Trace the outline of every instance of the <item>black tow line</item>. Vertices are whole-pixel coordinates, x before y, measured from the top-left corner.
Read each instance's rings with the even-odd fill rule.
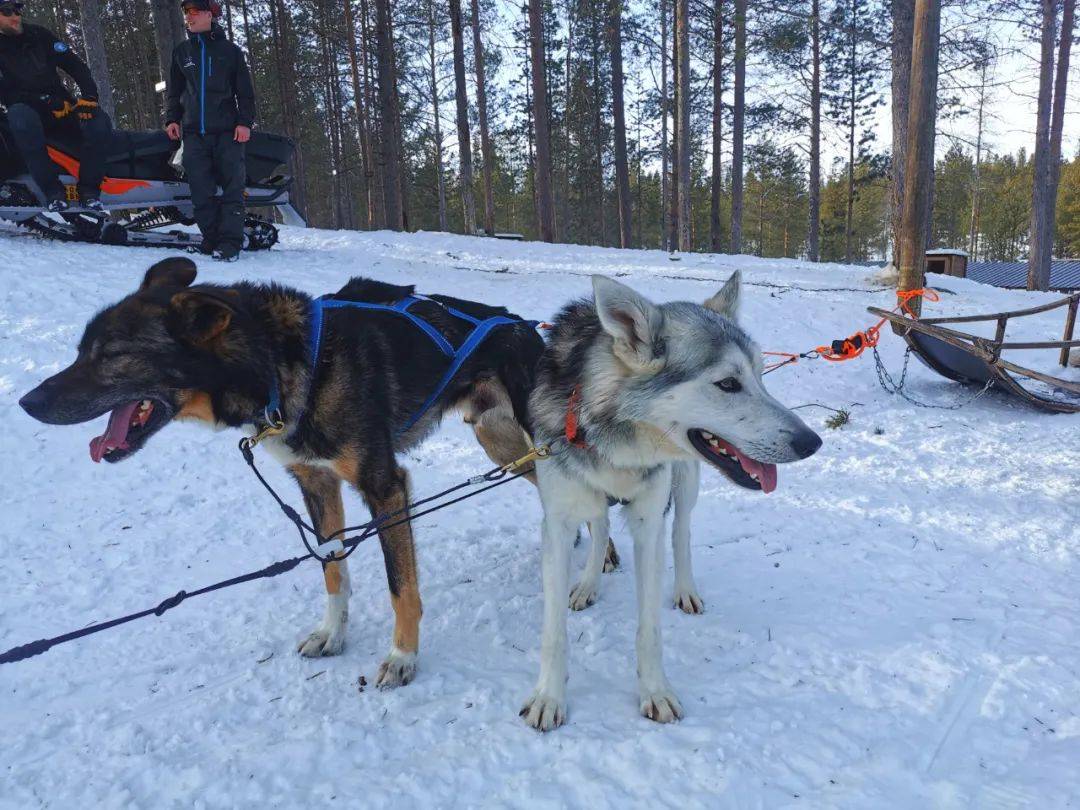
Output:
[[[55,646],[104,631],[151,615],[160,616],[190,598],[258,579],[275,577],[290,571],[307,559],[318,559],[323,565],[349,557],[360,544],[381,530],[398,526],[501,486],[527,474],[529,470],[517,471],[531,462],[551,455],[548,447],[535,448],[521,459],[473,477],[429,497],[415,501],[396,511],[380,515],[365,523],[344,528],[325,538],[303,519],[298,512],[285,502],[265,479],[256,466],[253,451],[257,437],[241,439],[238,447],[246,462],[259,481],[275,500],[288,519],[296,526],[307,553],[299,556],[273,563],[263,568],[190,591],[181,590],[160,602],[157,606],[89,626],[51,638],[38,640],[14,647],[0,654],[0,665],[21,661],[43,653]],[[486,484],[482,487],[414,514],[408,514],[410,510],[441,499],[465,488]],[[360,532],[352,537],[343,537],[347,532]],[[317,541],[314,546],[309,542],[308,533]]]

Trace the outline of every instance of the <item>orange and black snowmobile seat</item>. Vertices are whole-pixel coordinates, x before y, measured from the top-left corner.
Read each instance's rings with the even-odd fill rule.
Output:
[[[180,179],[170,163],[179,144],[169,139],[164,131],[130,131],[114,130],[109,147],[105,171],[106,176],[113,178],[151,180],[175,180]],[[283,136],[255,131],[247,145],[245,158],[248,184],[259,184],[269,181],[292,156],[294,142]],[[78,159],[80,139],[62,136],[49,138],[49,144]]]
[[[176,171],[168,164],[178,145],[161,130],[133,132],[113,129],[107,149],[105,175],[114,178],[152,180],[178,180]],[[54,161],[67,170],[67,159],[81,160],[82,145],[81,136],[78,131],[65,129],[47,133],[47,145],[59,154],[54,154]]]

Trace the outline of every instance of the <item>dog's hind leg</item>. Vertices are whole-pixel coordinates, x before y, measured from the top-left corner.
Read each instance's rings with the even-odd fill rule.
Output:
[[[395,623],[390,652],[379,668],[376,684],[381,690],[408,684],[415,675],[419,641],[419,626],[422,612],[416,559],[411,522],[397,523],[403,516],[388,520],[388,527],[379,531]],[[394,462],[392,454],[389,450],[383,459],[370,458],[354,479],[373,516],[395,513],[405,509],[410,500],[408,474]]]
[[[597,600],[601,572],[607,570],[607,556],[614,547],[609,538],[609,523],[608,510],[604,509],[603,516],[588,523],[591,540],[589,556],[581,577],[570,593],[570,608],[574,610],[582,610],[592,605]]]
[[[298,652],[307,657],[313,657],[339,654],[344,645],[348,616],[348,601],[350,593],[350,582],[346,560],[325,563],[323,571],[328,598],[325,614],[321,624],[299,645]],[[312,524],[325,539],[344,527],[344,515],[341,496],[341,481],[334,473],[319,467],[297,464],[288,468],[299,484]]]
[[[682,717],[682,709],[663,670],[660,619],[659,614],[664,555],[662,539],[665,506],[671,492],[671,468],[665,467],[655,474],[650,486],[628,505],[628,520],[634,542],[636,585],[639,619],[637,638],[638,682],[641,714],[657,722],[671,722]]]
[[[690,518],[698,497],[700,473],[700,465],[696,462],[680,462],[672,465],[672,492],[674,504],[672,539],[674,562],[674,606],[689,614],[701,614],[704,610],[704,603],[697,591],[692,570],[690,544]]]

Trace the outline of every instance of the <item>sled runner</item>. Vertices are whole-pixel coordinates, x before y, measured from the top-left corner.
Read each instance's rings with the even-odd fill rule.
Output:
[[[137,132],[113,131],[100,198],[107,210],[121,213],[118,219],[108,219],[79,208],[73,189],[79,169],[79,139],[61,135],[47,137],[49,155],[60,169],[60,178],[69,191],[72,207],[61,215],[45,215],[43,196],[23,165],[6,126],[5,118],[0,114],[0,218],[14,222],[45,237],[61,240],[160,247],[185,247],[200,243],[198,233],[167,229],[170,225],[194,225],[189,189],[175,159],[178,146],[162,131]],[[270,220],[252,213],[251,209],[278,209],[285,224],[306,224],[290,203],[291,177],[277,172],[290,159],[294,146],[290,138],[254,131],[246,148],[247,185],[244,204],[248,211],[245,223],[244,248],[248,250],[269,249],[278,239],[278,231]]]
[[[1080,382],[1068,380],[1022,366],[1003,358],[1002,352],[1017,350],[1058,349],[1060,366],[1067,367],[1070,349],[1080,346],[1080,340],[1073,339],[1080,297],[1078,293],[1048,304],[1021,310],[971,316],[916,319],[874,307],[867,308],[872,313],[891,322],[894,332],[903,337],[919,359],[933,370],[951,380],[985,386],[990,384],[1044,410],[1061,413],[1080,412]],[[1009,320],[1054,310],[1066,307],[1066,322],[1062,341],[1009,342],[1004,339]],[[994,338],[981,337],[941,325],[997,321]]]

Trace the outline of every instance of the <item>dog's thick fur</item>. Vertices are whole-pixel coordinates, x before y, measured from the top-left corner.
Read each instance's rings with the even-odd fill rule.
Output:
[[[586,447],[569,446],[536,468],[543,510],[542,541],[544,608],[540,673],[536,687],[521,712],[529,725],[544,731],[565,722],[567,665],[566,604],[569,549],[581,522],[603,520],[611,499],[625,503],[634,544],[639,620],[637,643],[639,706],[645,716],[665,723],[679,718],[683,711],[663,671],[659,619],[663,516],[672,491],[673,465],[704,459],[740,485],[753,489],[775,486],[775,464],[812,456],[822,442],[818,436],[763,389],[761,352],[735,322],[739,293],[738,273],[702,306],[687,303],[653,304],[628,287],[603,277],[594,277],[594,300],[572,303],[559,316],[540,362],[530,404],[531,431],[536,442],[554,442],[564,434],[568,402],[577,401]]]
[[[368,310],[344,309],[326,311],[321,352],[313,369],[308,343],[311,298],[299,291],[275,285],[193,285],[197,269],[189,259],[168,259],[149,269],[137,291],[99,313],[86,327],[74,363],[24,396],[20,403],[31,416],[50,424],[78,424],[143,400],[153,403],[147,422],[131,427],[125,447],[105,452],[106,461],[118,461],[138,451],[148,438],[174,419],[191,419],[214,426],[252,429],[268,405],[273,379],[278,380],[286,431],[263,445],[287,467],[300,486],[312,522],[324,538],[345,526],[340,487],[343,480],[357,489],[374,515],[398,510],[410,501],[409,479],[396,458],[434,429],[448,409],[460,408],[489,456],[501,465],[521,457],[529,450],[525,433],[527,399],[543,343],[530,324],[498,326],[468,360],[432,408],[408,432],[398,433],[435,388],[448,363],[430,339],[402,317]],[[379,670],[377,684],[386,688],[410,682],[415,672],[421,610],[412,528],[407,522],[379,532],[395,621],[391,651]],[[306,657],[339,653],[344,643],[350,583],[345,561],[324,565],[328,602],[323,620],[298,648]],[[393,304],[413,290],[355,277],[336,294],[337,299]],[[424,302],[412,308],[458,346],[471,327],[434,303]],[[511,314],[505,310],[447,297],[432,297],[477,318]]]

